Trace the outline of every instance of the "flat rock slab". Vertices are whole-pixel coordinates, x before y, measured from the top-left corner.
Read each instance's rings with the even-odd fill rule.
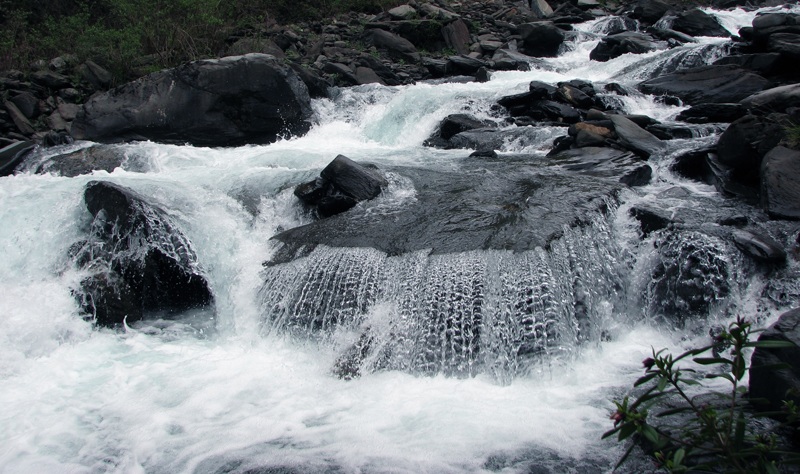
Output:
[[[374,208],[380,200],[371,201],[342,214],[282,232],[273,238],[283,244],[269,264],[285,263],[306,254],[319,245],[334,247],[369,247],[394,255],[428,249],[434,254],[454,253],[480,249],[499,249],[522,251],[548,246],[549,242],[561,236],[565,227],[587,222],[606,205],[606,199],[613,198],[624,185],[614,181],[548,168],[546,162],[493,161],[476,160],[462,162],[460,172],[399,167],[389,170],[410,180],[415,190],[415,199],[393,210]]]
[[[692,105],[703,103],[728,103],[737,102],[751,95],[763,90],[769,85],[769,81],[760,76],[749,71],[732,65],[714,65],[700,67],[679,71],[642,82],[638,87],[642,93],[657,95],[671,95],[679,98],[686,103]]]
[[[584,147],[560,152],[550,157],[552,164],[568,170],[578,172],[586,175],[617,180],[621,183],[631,186],[640,186],[648,184],[652,176],[652,168],[646,163],[630,152],[602,147]]]

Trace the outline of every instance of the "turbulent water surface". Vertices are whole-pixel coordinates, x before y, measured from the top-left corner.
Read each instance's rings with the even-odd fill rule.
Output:
[[[595,472],[611,469],[621,448],[598,438],[609,426],[610,399],[622,395],[641,372],[640,361],[655,347],[681,348],[703,337],[703,330],[675,330],[660,315],[666,303],[657,300],[659,259],[681,258],[683,246],[657,234],[642,238],[627,211],[636,204],[655,204],[678,213],[705,215],[711,209],[751,212],[718,196],[712,187],[684,180],[668,170],[673,156],[714,141],[716,136],[697,126],[697,139],[669,141],[667,154],[652,157],[653,184],[625,192],[589,225],[568,230],[550,246],[516,253],[498,250],[429,255],[425,250],[393,256],[375,250],[318,248],[311,256],[283,266],[264,268],[277,246],[270,236],[309,221],[292,194],[293,186],[312,178],[339,153],[386,168],[407,167],[458,174],[470,151],[428,149],[421,145],[444,116],[461,112],[500,122],[489,110],[498,97],[524,91],[532,79],[553,83],[574,78],[632,85],[689,56],[709,62],[726,52],[721,38],[702,38],[699,44],[596,63],[587,60],[608,19],[580,25],[581,38],[559,57],[536,65],[530,72],[496,72],[488,83],[414,85],[399,87],[363,86],[339,91],[334,99],[314,102],[318,122],[307,136],[265,146],[213,149],[143,143],[124,145],[129,160],[148,172],[117,171],[70,178],[22,173],[0,181],[0,472],[367,472],[522,472],[538,466],[557,472]],[[70,262],[68,248],[84,235],[91,219],[82,201],[85,184],[98,179],[123,184],[164,208],[191,241],[216,298],[215,314],[187,314],[183,321],[134,326],[124,331],[98,330],[84,319],[72,293],[85,275]],[[768,282],[749,269],[737,250],[723,240],[699,234],[680,237],[694,242],[691,251],[717,258],[726,271],[709,285],[724,287],[725,298],[699,326],[727,322],[735,314],[753,315],[766,324],[798,293],[792,282]],[[376,341],[361,377],[345,381],[332,374],[337,358],[367,330]],[[416,200],[417,190],[401,172],[392,172],[388,189],[374,207],[390,212]],[[565,129],[542,127],[530,138],[505,144],[504,152],[543,156]],[[660,105],[648,96],[618,97],[626,111],[669,122],[684,108]],[[751,22],[755,12],[715,12],[731,32]],[[40,158],[89,145],[82,142],[62,149],[40,151]],[[342,294],[314,294],[320,280]],[[304,316],[314,314],[319,323],[311,329]],[[469,338],[480,327],[480,347]]]

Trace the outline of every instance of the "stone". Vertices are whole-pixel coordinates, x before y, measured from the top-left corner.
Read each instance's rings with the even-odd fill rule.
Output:
[[[714,184],[714,175],[708,162],[709,154],[715,150],[709,147],[705,147],[698,150],[693,150],[682,154],[678,156],[670,167],[671,170],[686,178],[709,184]]]
[[[548,155],[549,162],[564,169],[586,175],[615,180],[629,186],[642,186],[650,183],[652,175],[652,168],[647,164],[630,152],[600,147],[586,147],[562,151],[552,155]]]
[[[292,69],[307,87],[310,98],[330,98],[329,88],[332,86],[327,80],[314,73],[297,63],[289,63],[289,65]]]
[[[741,229],[735,229],[732,233],[732,237],[735,244],[742,252],[759,262],[775,264],[785,263],[787,256],[786,251],[773,239],[769,236],[756,231]]]
[[[12,175],[17,167],[23,162],[28,153],[34,149],[35,145],[33,142],[25,141],[17,141],[0,148],[0,177]]]
[[[770,35],[767,48],[769,52],[778,53],[790,61],[796,61],[800,60],[800,35],[795,33],[777,33]]]
[[[780,412],[783,408],[783,401],[793,401],[797,407],[800,403],[800,309],[794,309],[781,315],[776,323],[760,334],[758,341],[773,341],[785,343],[789,343],[790,347],[756,347],[752,355],[749,373],[749,397],[757,410]],[[776,368],[778,364],[784,364],[788,367]],[[762,399],[767,403],[757,403]]]
[[[406,4],[391,9],[387,11],[392,20],[411,20],[417,16],[417,11],[411,6]]]
[[[746,115],[747,111],[746,107],[740,104],[732,104],[728,103],[718,104],[713,104],[705,103],[703,104],[698,104],[690,108],[683,111],[677,116],[677,120],[698,124],[718,122],[730,123]]]
[[[461,55],[459,56],[452,56],[448,57],[446,69],[447,73],[453,75],[474,75],[481,68],[486,66],[486,62],[467,56]]]
[[[269,38],[242,38],[229,46],[224,54],[227,56],[238,56],[251,53],[261,53],[271,55],[281,59],[285,58],[285,54],[283,50]]]
[[[397,58],[416,63],[420,61],[420,55],[413,44],[405,38],[380,28],[367,30],[365,34],[366,40],[378,48],[387,50],[389,54]]]
[[[752,186],[758,186],[758,179],[763,157],[782,140],[785,135],[784,126],[773,117],[765,117],[749,115],[733,122],[720,136],[717,145],[717,153],[720,162],[733,170],[733,178],[745,184]]]
[[[766,89],[769,83],[766,79],[751,72],[732,65],[713,65],[699,67],[675,72],[642,82],[638,87],[642,93],[657,95],[672,95],[680,98],[683,102],[691,105],[703,103],[728,103],[737,102],[751,95]]]
[[[587,109],[591,108],[594,104],[594,99],[592,97],[576,87],[567,83],[558,83],[558,96],[566,102],[578,108]]]
[[[615,132],[621,145],[646,158],[654,155],[663,154],[666,150],[666,145],[652,134],[639,126],[627,118],[619,115],[610,114],[608,117],[613,122]]]
[[[659,209],[650,208],[643,205],[639,205],[630,209],[629,214],[639,222],[643,237],[647,237],[652,233],[667,228],[674,223],[673,219],[665,212]]]
[[[445,40],[447,47],[454,49],[459,55],[467,55],[470,51],[471,37],[466,23],[463,20],[459,19],[442,27],[441,33]]]
[[[387,85],[383,80],[375,71],[368,67],[358,66],[355,71],[355,77],[359,85],[375,83],[383,85]]]
[[[72,152],[53,156],[49,158],[36,168],[35,173],[40,174],[54,174],[66,177],[72,177],[89,174],[101,170],[110,173],[120,167],[128,171],[138,172],[147,171],[146,161],[134,155],[128,156],[125,151],[117,146],[96,145]]]
[[[428,18],[440,21],[446,23],[452,22],[460,19],[460,15],[457,14],[443,8],[438,7],[429,3],[421,3],[418,7],[420,12],[421,12]]]
[[[14,103],[9,101],[5,101],[4,105],[17,129],[22,135],[29,136],[34,134],[35,130],[24,114],[20,111]]]
[[[31,81],[47,88],[57,90],[72,86],[71,85],[69,78],[56,72],[47,70],[38,71],[31,74]]]
[[[335,62],[327,62],[323,68],[323,71],[329,74],[333,75],[335,84],[339,86],[349,86],[358,85],[359,81],[354,72],[350,67],[344,64]]]
[[[302,184],[296,187],[294,193],[305,204],[315,209],[320,217],[328,217],[348,210],[360,202],[377,197],[388,184],[385,178],[375,170],[354,162],[343,155],[339,155],[321,171],[320,177],[310,182]]]
[[[167,213],[130,189],[106,181],[90,181],[84,192],[85,204],[94,221],[89,239],[76,243],[70,253],[76,265],[92,273],[75,293],[83,309],[98,325],[115,327],[141,319],[162,318],[171,319],[188,310],[212,308],[214,300],[207,281],[200,271],[196,255],[189,240],[176,227]],[[105,251],[113,247],[113,252]]]
[[[70,121],[74,120],[79,112],[82,108],[80,105],[67,103],[63,103],[58,105],[57,110],[61,117],[65,120]]]
[[[533,14],[536,18],[541,19],[551,16],[554,12],[553,9],[546,0],[530,0],[530,8]]]
[[[723,27],[715,17],[706,13],[698,8],[695,8],[679,14],[672,22],[672,29],[694,36],[730,37],[730,33]]]
[[[778,145],[765,155],[761,167],[761,202],[766,212],[773,218],[800,220],[800,151],[794,150]]]
[[[542,21],[531,23],[524,23],[518,27],[518,31],[523,43],[519,46],[521,52],[530,56],[537,57],[553,57],[557,56],[560,48],[565,39],[564,31],[557,27],[553,22],[547,21]]]
[[[658,49],[658,45],[654,41],[652,36],[638,32],[628,31],[604,37],[590,53],[590,59],[595,61],[604,62],[628,53],[637,54],[641,54]]]
[[[663,17],[671,8],[670,5],[659,0],[639,0],[635,7],[634,6],[632,17],[640,20],[646,23],[653,24]]]
[[[800,107],[800,84],[792,84],[768,89],[749,96],[740,101],[743,106],[762,113],[779,112],[784,112],[791,107]]]
[[[780,58],[780,54],[776,53],[755,53],[753,54],[747,54],[726,56],[715,61],[712,65],[734,65],[754,72],[763,76],[769,76],[777,72]]]
[[[448,140],[457,134],[465,131],[480,128],[487,125],[483,122],[470,115],[464,114],[451,114],[443,119],[438,128],[438,135],[443,139]]]
[[[39,105],[39,101],[32,93],[25,91],[27,92],[22,92],[13,96],[10,100],[27,119],[35,119],[40,115]]]
[[[69,126],[65,120],[57,110],[44,119],[45,123],[49,129],[57,131],[67,131],[69,128]]]
[[[150,140],[167,143],[192,144],[198,146],[230,146],[248,143],[268,143],[283,137],[305,133],[310,127],[309,121],[313,115],[307,88],[294,71],[272,56],[259,54],[190,62],[176,68],[154,73],[108,92],[96,95],[86,103],[71,126],[74,138],[102,142],[117,142],[129,140]]]

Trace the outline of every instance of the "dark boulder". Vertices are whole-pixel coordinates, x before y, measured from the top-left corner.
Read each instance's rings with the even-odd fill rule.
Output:
[[[590,109],[595,103],[594,98],[595,92],[593,89],[588,93],[575,85],[564,82],[557,84],[558,88],[557,92],[559,99],[575,107],[583,109]]]
[[[754,53],[752,54],[743,54],[726,56],[715,61],[712,65],[734,65],[749,70],[766,77],[770,76],[779,71],[780,59],[779,53]]]
[[[92,272],[92,276],[84,280],[76,294],[84,310],[100,325],[113,327],[126,322],[130,324],[140,319],[163,318],[169,319],[179,317],[182,312],[194,309],[207,309],[213,305],[213,297],[207,281],[199,271],[197,258],[190,242],[176,227],[165,211],[151,204],[136,192],[110,182],[92,181],[87,184],[84,194],[85,205],[93,218],[92,233],[89,240],[77,243],[71,251],[75,264]]]
[[[34,143],[26,141],[19,141],[10,144],[0,149],[0,177],[4,176],[8,176],[14,173],[15,169],[22,163],[27,155],[34,149],[35,145]]]
[[[757,409],[764,411],[781,411],[783,407],[783,401],[793,401],[796,405],[800,405],[800,309],[794,309],[781,315],[776,323],[771,326],[759,336],[759,341],[774,341],[784,343],[788,343],[789,347],[757,347],[753,352],[749,374],[749,391],[750,399],[754,401]],[[784,364],[788,367],[776,368],[778,364]],[[765,400],[766,404],[758,403],[759,399]]]
[[[47,70],[43,70],[32,73],[30,77],[32,82],[47,88],[57,90],[71,87],[71,83],[69,78],[56,72]]]
[[[332,86],[327,80],[316,74],[299,64],[295,63],[288,64],[306,86],[308,90],[310,98],[330,98],[329,88]]]
[[[189,143],[201,146],[228,146],[246,143],[268,143],[281,137],[305,133],[310,128],[309,121],[312,115],[307,87],[291,69],[271,56],[259,54],[190,62],[176,68],[154,73],[105,93],[97,95],[88,101],[71,126],[74,138],[104,142],[118,142],[128,140],[151,140],[169,143]]]
[[[424,144],[431,146],[436,146],[440,143],[439,139],[443,140],[449,144],[449,140],[455,135],[462,132],[488,126],[485,122],[481,121],[470,115],[464,114],[451,114],[444,118],[440,123],[437,129],[428,140]]]
[[[447,61],[446,70],[448,74],[459,75],[475,75],[479,69],[486,67],[486,63],[484,61],[464,55],[460,55],[458,56],[450,56]]]
[[[512,143],[520,147],[525,147],[535,145],[540,138],[538,127],[528,126],[518,126],[520,127],[501,130],[494,128],[481,128],[469,130],[457,134],[450,138],[450,147],[462,149],[472,149],[480,151],[496,150],[501,151],[506,151],[507,146]]]
[[[388,183],[380,173],[375,170],[354,162],[343,155],[339,155],[321,171],[320,177],[310,182],[302,184],[296,187],[294,193],[305,204],[315,209],[320,217],[328,217],[345,211],[353,207],[359,202],[377,197]]]
[[[671,170],[686,178],[691,179],[709,184],[713,184],[715,180],[715,176],[709,164],[709,154],[715,150],[714,148],[701,148],[701,149],[689,151],[678,156],[670,167]]]
[[[763,157],[782,140],[785,135],[784,125],[774,116],[767,117],[748,115],[732,123],[720,137],[717,144],[719,162],[733,170],[733,178],[745,184],[752,186],[758,186],[758,179]]]
[[[645,297],[654,315],[660,315],[679,324],[684,324],[695,318],[707,317],[714,307],[722,302],[731,292],[730,279],[733,271],[726,247],[719,238],[695,231],[677,231],[664,234],[656,243],[658,258],[647,286]]]
[[[379,28],[368,30],[365,34],[366,41],[378,48],[387,50],[389,54],[399,59],[416,63],[420,61],[420,55],[417,51],[416,47],[408,40],[400,36]]]
[[[743,106],[751,109],[756,112],[764,113],[777,112],[784,112],[791,107],[800,107],[800,84],[793,84],[765,90],[752,95],[740,101]]]
[[[541,21],[539,22],[527,23],[523,24],[518,27],[518,32],[521,37],[520,51],[530,56],[537,57],[556,57],[561,46],[565,39],[564,31],[558,27],[553,22],[547,21]]]
[[[607,115],[614,125],[614,130],[618,137],[619,143],[623,146],[646,158],[656,154],[660,154],[666,151],[666,145],[655,136],[624,116],[611,114]]]
[[[770,216],[776,218],[800,220],[800,151],[789,149],[783,146],[779,146],[774,148],[764,156],[761,166],[761,200],[764,208]]]
[[[652,168],[632,153],[603,147],[584,147],[559,152],[548,156],[549,163],[567,170],[587,175],[616,180],[629,186],[642,186],[650,183],[652,175]]]
[[[735,244],[742,252],[759,262],[778,264],[785,262],[787,255],[784,249],[775,240],[768,236],[754,231],[739,229],[735,229],[732,233],[732,237]]]
[[[640,20],[646,23],[653,24],[663,17],[671,8],[670,4],[656,0],[639,0],[633,10],[632,17]]]
[[[710,15],[699,9],[696,8],[691,10],[678,14],[672,23],[672,29],[693,36],[729,37],[731,35],[719,22],[714,16]]]
[[[652,233],[667,228],[673,224],[673,220],[669,214],[663,210],[657,209],[642,205],[630,208],[629,214],[639,222],[640,227],[643,237],[647,237]]]
[[[741,118],[746,115],[747,111],[746,107],[740,104],[720,103],[722,104],[705,103],[698,104],[688,109],[683,111],[677,116],[677,120],[686,121],[684,122],[699,124],[715,122],[730,123]]]
[[[699,67],[676,72],[642,82],[638,87],[643,93],[657,95],[672,95],[678,97],[686,103],[691,105],[703,103],[729,103],[736,102],[765,89],[769,84],[766,79],[746,70],[730,65],[719,66],[713,65]]]
[[[659,48],[652,36],[642,33],[629,31],[604,37],[590,53],[590,59],[595,61],[604,62],[615,58],[627,53],[638,54],[649,52]]]
[[[465,55],[469,53],[469,49],[471,38],[469,30],[464,20],[458,19],[440,28],[442,38],[443,36],[448,47],[453,49],[460,55]]]
[[[780,54],[783,57],[791,61],[796,61],[800,60],[800,34],[796,33],[777,33],[770,35],[768,42],[767,51]]]

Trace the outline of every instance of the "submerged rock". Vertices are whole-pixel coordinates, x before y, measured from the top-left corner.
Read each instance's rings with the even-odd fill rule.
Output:
[[[109,182],[92,181],[87,184],[84,194],[86,206],[93,218],[92,233],[87,241],[80,242],[71,249],[72,256],[77,265],[93,273],[81,283],[81,288],[75,292],[83,308],[99,325],[113,327],[125,322],[129,324],[142,319],[173,318],[190,309],[207,309],[213,305],[214,299],[207,281],[200,271],[195,253],[189,240],[178,230],[164,211],[148,203],[146,199],[131,190]]]
[[[293,70],[271,56],[262,53],[190,62],[176,68],[154,73],[90,99],[71,126],[74,138],[103,142],[117,142],[131,140],[150,140],[167,143],[190,144],[201,146],[229,146],[250,143],[268,143],[282,137],[305,133],[309,129],[312,112],[307,88]]]

